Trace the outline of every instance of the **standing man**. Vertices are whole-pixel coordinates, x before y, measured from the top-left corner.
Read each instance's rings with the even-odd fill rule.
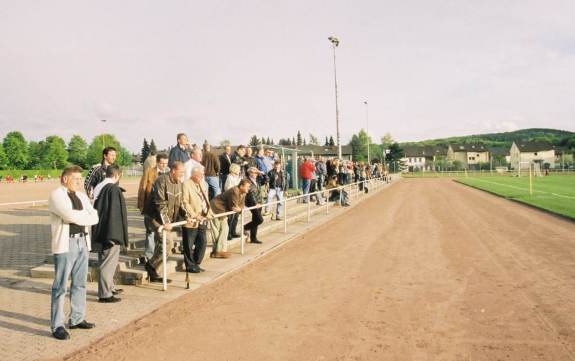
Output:
[[[51,328],[52,334],[56,339],[63,340],[71,338],[64,326],[65,318],[64,307],[68,278],[71,278],[70,298],[71,310],[69,322],[69,329],[90,329],[96,326],[85,320],[86,300],[86,282],[90,247],[89,234],[89,227],[98,223],[98,214],[92,206],[88,197],[81,192],[82,186],[82,169],[77,166],[67,166],[60,176],[61,186],[51,193],[48,204],[49,206],[52,238],[51,243],[51,249],[54,256],[55,274],[51,292]]]
[[[304,161],[300,166],[299,171],[302,182],[303,194],[305,195],[309,194],[311,185],[311,181],[314,177],[315,165],[314,167],[313,163],[305,156]],[[309,196],[304,196],[303,204],[309,202]]]
[[[245,198],[250,189],[250,182],[246,179],[242,179],[238,185],[220,194],[211,201],[211,207],[215,215],[232,211],[237,212],[241,211],[245,204]],[[220,217],[213,220],[212,225],[213,232],[212,233],[212,241],[213,247],[210,257],[215,258],[229,258],[229,254],[226,250],[226,244],[229,231],[227,217]]]
[[[262,203],[261,194],[261,186],[259,182],[259,177],[260,173],[258,169],[254,167],[250,167],[248,170],[248,179],[247,179],[250,183],[250,188],[245,201],[247,207],[252,207],[258,205]],[[252,216],[251,221],[245,225],[245,229],[249,231],[250,237],[250,243],[261,244],[262,242],[257,239],[257,233],[259,225],[263,223],[262,208],[250,209]]]
[[[113,297],[123,291],[120,289],[116,289],[114,282],[114,276],[118,263],[121,248],[127,248],[128,244],[128,228],[127,211],[125,199],[123,195],[123,191],[118,184],[121,177],[121,172],[120,167],[114,164],[107,167],[106,174],[106,179],[97,186],[94,192],[95,201],[93,206],[98,212],[100,222],[92,227],[94,249],[98,249],[99,269],[98,293],[99,303],[113,303],[118,302],[122,299]]]
[[[152,188],[157,178],[162,175],[169,173],[168,162],[168,156],[164,153],[160,153],[156,155],[156,166],[145,170],[139,185],[137,206],[143,216],[144,214],[144,223],[146,231],[146,236],[144,254],[140,259],[140,263],[144,264],[153,256],[155,240],[154,239],[154,228],[150,217],[145,215],[146,204],[152,201],[151,192],[152,194]]]
[[[209,196],[210,200],[217,196],[221,192],[219,183],[220,163],[218,158],[215,154],[211,152],[211,148],[209,144],[204,143],[203,147],[202,164],[205,168],[205,180],[208,185]]]
[[[85,180],[84,184],[84,188],[86,192],[90,199],[93,199],[93,191],[96,186],[106,178],[106,168],[110,165],[115,163],[117,155],[117,150],[113,147],[107,147],[103,149],[103,154],[101,163],[93,166],[90,170]]]
[[[219,156],[220,172],[220,189],[224,189],[225,187],[227,175],[229,174],[229,169],[232,163],[231,158],[231,148],[229,145],[225,145],[224,149],[224,153]]]
[[[253,153],[253,148],[249,147],[246,148],[245,161],[247,162],[246,165],[246,176],[250,176],[248,174],[248,169],[253,167],[256,168],[257,168],[257,163]]]
[[[192,177],[183,183],[183,192],[182,207],[185,212],[188,223],[183,226],[183,237],[184,259],[185,265],[187,272],[198,273],[205,270],[199,267],[204,257],[207,242],[206,238],[207,222],[207,218],[213,216],[208,198],[208,193],[205,186],[203,169],[199,167],[192,168]]]
[[[202,149],[200,149],[196,147],[195,147],[191,150],[190,155],[190,160],[184,164],[185,168],[184,179],[182,179],[182,182],[190,178],[191,177],[192,169],[198,167],[204,169],[204,166],[202,164],[202,160],[203,156],[202,153]]]
[[[231,162],[239,165],[241,169],[240,175],[241,173],[242,177],[245,177],[247,168],[247,161],[245,157],[246,153],[246,147],[242,145],[239,145],[234,153],[231,158]]]
[[[163,255],[162,235],[159,229],[162,225],[166,231],[172,231],[171,223],[178,221],[183,214],[181,207],[182,203],[182,184],[181,180],[184,175],[184,165],[179,161],[174,161],[169,173],[158,177],[152,189],[152,200],[146,207],[145,214],[151,218],[155,233],[155,247],[154,254],[150,260],[145,264],[145,268],[148,273],[150,282],[163,282],[157,271],[162,265],[162,253]],[[171,255],[173,246],[173,240],[171,234],[168,234],[166,248],[167,256]],[[171,280],[166,281],[171,283]]]
[[[182,163],[186,163],[190,158],[188,154],[188,150],[189,146],[187,136],[183,133],[179,133],[177,136],[177,144],[170,150],[168,166],[173,169],[173,163],[177,161]]]
[[[284,171],[282,170],[282,166],[281,161],[277,160],[274,164],[274,168],[268,173],[268,182],[269,190],[268,194],[267,199],[268,204],[275,201],[277,197],[277,202],[282,202],[284,197],[284,193],[287,188],[287,182]],[[276,209],[276,220],[281,220],[282,218],[281,214],[283,207],[283,203],[278,203]],[[273,213],[272,216],[273,219]]]

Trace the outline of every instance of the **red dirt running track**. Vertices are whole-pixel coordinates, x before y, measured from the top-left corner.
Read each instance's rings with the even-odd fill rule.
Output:
[[[450,181],[421,179],[401,181],[346,213],[232,275],[187,295],[72,356],[72,360],[429,360],[575,360],[575,224]]]

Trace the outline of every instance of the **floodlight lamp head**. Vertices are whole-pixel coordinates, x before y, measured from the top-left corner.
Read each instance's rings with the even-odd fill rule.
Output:
[[[339,39],[333,36],[330,36],[328,39],[333,45],[337,47],[339,44]]]

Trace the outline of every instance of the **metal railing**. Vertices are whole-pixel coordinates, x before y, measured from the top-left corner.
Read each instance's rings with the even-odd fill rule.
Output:
[[[288,202],[292,201],[296,201],[302,198],[308,198],[307,203],[307,222],[311,222],[311,216],[313,212],[311,208],[311,196],[322,197],[327,193],[327,198],[325,204],[325,210],[327,215],[329,212],[330,194],[335,191],[339,191],[339,203],[341,206],[343,199],[343,191],[349,190],[348,195],[349,199],[357,199],[361,191],[366,187],[369,189],[373,186],[373,190],[377,189],[390,181],[388,177],[378,177],[347,184],[332,188],[285,198],[281,200],[260,204],[250,207],[245,207],[240,211],[237,212],[233,211],[217,214],[207,219],[212,220],[240,213],[241,231],[240,254],[244,255],[244,251],[245,239],[244,241],[245,212],[266,207],[271,207],[283,204],[284,233],[288,233]],[[167,291],[167,237],[168,231],[164,229],[165,225],[158,227],[158,232],[162,232],[162,290]],[[171,228],[188,224],[188,220],[171,223]],[[188,278],[186,276],[187,288],[189,288],[189,283]],[[317,208],[313,211],[324,209],[322,204],[322,208]],[[291,219],[296,219],[301,217],[300,215]],[[355,193],[352,192],[355,185]]]

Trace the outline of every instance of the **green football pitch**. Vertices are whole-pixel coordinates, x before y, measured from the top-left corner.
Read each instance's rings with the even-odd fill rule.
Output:
[[[459,177],[455,179],[458,182],[508,198],[559,214],[575,220],[575,175],[552,175],[532,178],[532,195],[530,195],[529,188],[529,177],[525,176],[520,177],[516,177],[508,175],[501,175],[499,176],[465,177]]]

